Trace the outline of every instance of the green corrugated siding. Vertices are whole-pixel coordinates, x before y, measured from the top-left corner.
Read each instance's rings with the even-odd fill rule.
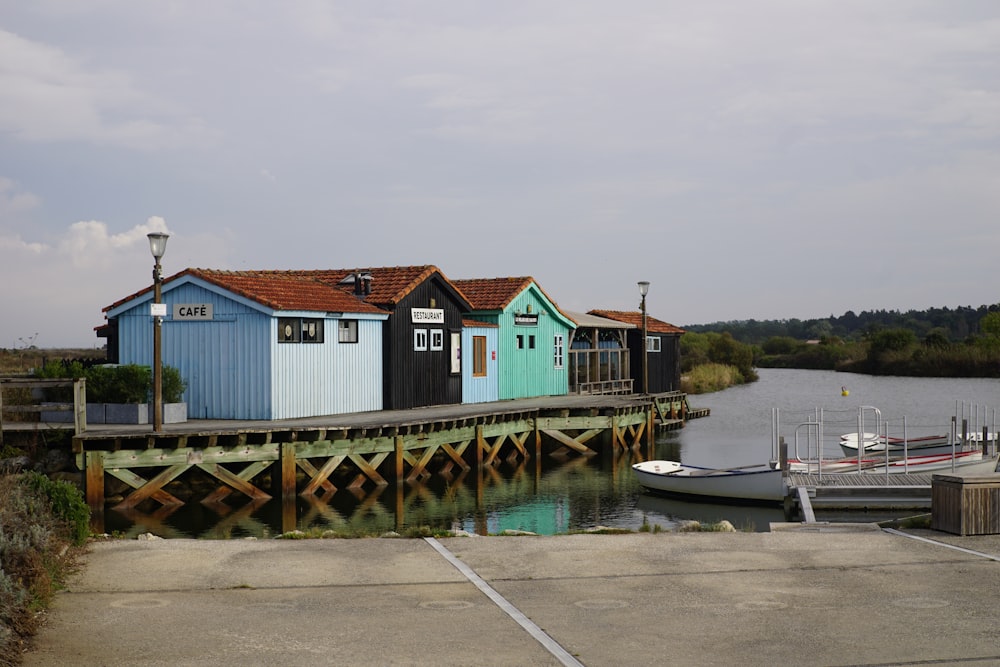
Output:
[[[501,399],[508,399],[555,395],[565,395],[568,391],[568,376],[565,351],[569,341],[569,328],[564,324],[551,304],[536,289],[530,288],[520,294],[497,319],[499,326],[498,354],[500,382],[499,393]],[[519,326],[514,324],[516,313],[526,313],[530,304],[533,313],[538,313],[537,326]],[[554,368],[554,338],[557,333],[563,336],[564,354],[563,368]],[[516,335],[524,335],[524,348],[518,350],[516,343]],[[535,336],[535,349],[529,349],[529,338]]]

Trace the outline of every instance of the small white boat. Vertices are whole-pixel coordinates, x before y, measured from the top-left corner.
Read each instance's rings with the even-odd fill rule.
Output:
[[[858,456],[859,442],[863,442],[862,451],[866,453],[883,452],[888,448],[890,456],[913,452],[917,454],[949,454],[954,451],[947,435],[934,435],[903,439],[903,438],[879,436],[873,433],[862,433],[859,440],[859,433],[847,433],[840,436],[840,446],[846,456]],[[956,445],[955,450],[961,452],[961,445]]]
[[[641,486],[649,490],[673,495],[692,496],[724,502],[779,503],[786,497],[787,489],[782,470],[768,464],[718,469],[686,465],[674,461],[654,460],[631,465]]]

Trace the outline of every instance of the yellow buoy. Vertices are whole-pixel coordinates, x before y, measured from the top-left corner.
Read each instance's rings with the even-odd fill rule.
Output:
[[[842,396],[846,397],[847,396],[849,395],[849,391],[847,390],[846,386],[842,386],[842,391],[841,389]]]

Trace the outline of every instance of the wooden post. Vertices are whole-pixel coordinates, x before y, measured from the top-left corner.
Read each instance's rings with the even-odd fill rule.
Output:
[[[294,498],[296,494],[296,448],[294,442],[282,442],[279,447],[281,488],[282,498]]]
[[[483,428],[481,424],[477,424],[476,429],[476,437],[475,460],[477,470],[481,469],[483,464],[483,458],[485,447],[485,442],[483,434]]]
[[[92,532],[99,534],[104,533],[104,476],[103,453],[99,451],[84,451],[85,472],[84,477],[85,497],[91,513],[90,526]]]
[[[74,401],[73,399],[74,409],[74,420],[75,434],[80,434],[86,431],[87,426],[86,415],[86,382],[85,378],[80,378],[74,381],[73,385]]]

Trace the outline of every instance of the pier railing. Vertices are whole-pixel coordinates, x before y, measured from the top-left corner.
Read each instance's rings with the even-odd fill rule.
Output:
[[[4,431],[37,431],[54,428],[68,429],[71,424],[75,434],[85,433],[87,427],[86,414],[86,392],[85,379],[44,379],[21,377],[0,377],[0,447],[3,447]],[[72,402],[46,401],[46,389],[72,388]]]

